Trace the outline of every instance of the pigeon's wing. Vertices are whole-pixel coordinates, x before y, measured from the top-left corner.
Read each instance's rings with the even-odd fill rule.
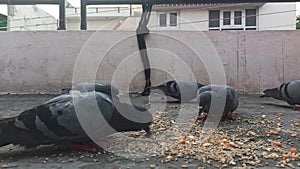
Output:
[[[116,132],[109,124],[112,118],[115,108],[114,103],[111,96],[104,93],[96,92],[90,92],[88,93],[83,93],[83,95],[88,95],[83,97],[75,98],[74,101],[74,105],[76,114],[79,120],[82,127],[89,135],[92,138],[100,139],[105,137]]]
[[[201,111],[203,111],[207,113],[209,112],[210,107],[211,103],[212,91],[202,91],[204,92],[200,92],[197,98],[199,105],[199,109],[200,107]]]
[[[113,85],[109,84],[105,84],[99,85],[101,84],[96,84],[95,86],[95,90],[96,92],[100,92],[105,93],[112,96],[115,96],[119,94],[119,91],[117,87]]]
[[[93,116],[89,117],[87,124],[95,130],[99,130],[99,131],[109,125],[105,122],[110,120],[113,112],[111,104],[112,103],[106,104],[106,98],[102,97],[95,97],[91,94],[84,95],[77,98],[73,98],[69,95],[65,94],[54,98],[41,105],[25,111],[8,122],[0,124],[1,133],[0,134],[0,140],[5,136],[5,143],[9,144],[11,143],[31,147],[44,144],[63,144],[68,145],[74,143],[80,143],[91,142],[82,127],[82,121],[79,121],[79,117],[84,119],[83,117],[96,114],[99,115],[99,111],[95,112],[95,107],[101,109],[102,116],[104,120],[100,121],[96,117],[95,119],[99,121],[93,121]],[[111,133],[103,132],[98,137],[103,137]],[[93,98],[95,102],[94,106],[91,107]],[[97,129],[93,126],[96,124]]]
[[[75,106],[78,117],[79,114],[81,124],[84,124],[86,130],[89,130],[89,136],[92,136],[94,138],[101,138],[113,133],[117,132],[128,131],[135,131],[144,129],[149,132],[150,125],[152,121],[152,114],[146,109],[139,106],[137,110],[135,106],[125,103],[121,103],[119,99],[115,100],[107,94],[98,92],[89,93],[89,96],[84,99],[75,102]],[[96,103],[94,102],[96,97]]]
[[[13,119],[10,123],[6,123],[6,125],[0,125],[1,130],[0,137],[6,135],[7,142],[27,146],[36,146],[42,144],[52,144],[61,143],[65,140],[71,140],[75,138],[86,138],[84,134],[83,130],[80,130],[80,125],[77,120],[72,103],[72,99],[68,96],[63,95],[50,100],[46,103],[25,111]]]
[[[112,120],[109,122],[112,127],[117,131],[135,131],[142,130],[144,129],[148,134],[150,131],[150,126],[152,122],[152,113],[147,110],[146,108],[139,106],[133,105],[126,103],[121,103],[117,101],[115,104],[116,109],[113,114]]]
[[[214,86],[211,85],[206,85],[208,86],[203,86],[199,88],[197,93],[199,94],[206,91],[212,91],[212,87]]]
[[[122,116],[122,114],[130,113],[131,109],[120,109],[123,113],[119,113],[111,96],[104,93],[96,92],[88,92],[76,97],[73,97],[67,94],[59,96],[50,100],[43,104],[28,110],[15,117],[0,119],[0,146],[2,146],[13,143],[27,147],[32,147],[44,144],[62,144],[67,145],[75,143],[84,143],[91,142],[85,131],[89,131],[89,136],[95,136],[92,138],[101,138],[118,131],[133,131],[144,129],[148,131],[151,123],[152,119],[148,118],[152,115],[149,111],[140,112],[140,116],[149,120],[146,122],[140,122],[130,121]],[[113,129],[112,124],[122,127],[117,130]],[[118,100],[116,102],[120,104]]]
[[[177,82],[178,86],[178,90],[180,91],[181,100],[184,101],[189,101],[196,98],[198,89],[198,84],[196,82],[188,81],[179,81]]]
[[[286,84],[281,88],[281,92],[283,99],[291,104],[300,104],[300,80],[295,80],[297,81],[293,81]]]
[[[113,95],[115,96],[119,94],[119,90],[114,86],[110,84],[102,84],[94,83],[90,83],[84,82],[86,83],[80,83],[71,88],[73,89],[71,90],[77,90],[81,92],[91,92],[95,91],[96,92],[100,92],[105,93],[109,95]]]
[[[227,109],[231,112],[232,112],[237,109],[237,108],[239,104],[238,94],[237,93],[234,88],[230,87],[227,88],[226,104]]]

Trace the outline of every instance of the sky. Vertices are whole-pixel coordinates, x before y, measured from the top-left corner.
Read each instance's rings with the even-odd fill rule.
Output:
[[[37,6],[53,16],[58,19],[59,13],[58,5],[39,5]],[[80,5],[80,0],[68,0],[68,2],[72,4],[75,7],[79,7]],[[6,5],[0,5],[0,13],[5,14],[3,15],[7,15],[7,9]],[[300,2],[297,2],[297,15],[300,15]]]
[[[70,3],[75,7],[79,7],[80,5],[80,0],[68,0],[69,4]]]

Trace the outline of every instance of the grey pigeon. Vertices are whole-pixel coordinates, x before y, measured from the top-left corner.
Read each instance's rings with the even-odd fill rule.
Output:
[[[220,112],[224,114],[222,114],[221,121],[223,121],[227,119],[232,119],[231,113],[236,110],[239,104],[238,94],[237,93],[233,87],[226,85],[207,85],[209,86],[204,86],[199,89],[197,93],[197,97],[199,104],[199,115],[200,119],[204,120],[207,118],[207,114],[210,112],[211,106],[212,97],[216,98],[215,99],[214,106],[220,106],[224,105],[224,107],[220,107],[220,108],[216,107],[215,111],[217,111],[223,108],[223,112]],[[206,113],[206,115],[202,117],[201,116],[202,112]]]
[[[99,109],[102,116],[103,121],[92,121],[89,123],[91,127],[98,126],[97,128],[92,128],[99,138],[103,138],[116,132],[145,130],[149,135],[150,131],[149,127],[152,121],[152,114],[143,107],[136,106],[132,107],[131,105],[124,103],[120,103],[118,100],[113,102],[112,97],[104,93],[96,92],[87,92],[76,97],[67,93],[56,97],[40,105],[25,111],[18,115],[18,116],[0,119],[0,146],[4,146],[10,144],[20,145],[27,148],[31,147],[35,147],[39,145],[51,145],[49,144],[70,146],[73,144],[81,144],[94,143],[87,135],[79,122],[77,111],[83,111],[83,117],[95,114],[99,115]],[[126,117],[134,117],[141,121],[134,120],[130,120]],[[94,101],[96,109],[91,106]],[[90,117],[87,119],[94,119]]]
[[[165,83],[164,84],[152,87],[151,86],[151,90],[159,89],[160,90],[167,96],[169,96],[180,101],[189,101],[195,99],[197,95],[197,90],[204,85],[196,82],[188,81],[169,81]]]
[[[296,80],[287,83],[283,83],[277,87],[275,88],[267,89],[263,91],[264,94],[260,97],[271,97],[276,99],[285,101],[289,104],[294,106],[294,108],[298,110],[300,108],[295,106],[298,105],[300,105],[300,80]]]
[[[114,86],[110,84],[104,84],[94,83],[82,82],[84,83],[79,83],[72,87],[73,88],[68,88],[62,89],[62,94],[66,94],[70,92],[70,90],[76,90],[82,92],[92,92],[94,91],[109,94],[107,95],[115,96],[119,94],[119,90]]]

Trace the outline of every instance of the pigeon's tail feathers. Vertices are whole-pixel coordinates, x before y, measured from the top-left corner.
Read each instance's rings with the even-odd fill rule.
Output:
[[[59,94],[68,94],[70,92],[71,88],[63,88],[62,90],[61,88],[61,93]]]
[[[0,118],[0,147],[7,145],[12,143],[12,141],[8,134],[6,133],[10,132],[11,128],[12,130],[14,126],[13,125],[14,117],[10,117],[6,118]]]
[[[0,147],[12,144],[23,146],[26,148],[31,148],[36,146],[35,143],[37,140],[30,135],[30,133],[28,133],[26,129],[21,129],[24,127],[27,128],[25,127],[27,126],[22,126],[23,123],[18,123],[20,122],[16,121],[17,117],[10,117],[8,118],[4,118],[0,119]]]
[[[198,84],[197,82],[198,89],[206,85],[199,83]]]

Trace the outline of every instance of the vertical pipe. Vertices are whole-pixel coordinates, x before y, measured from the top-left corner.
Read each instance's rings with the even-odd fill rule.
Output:
[[[133,12],[132,9],[132,4],[130,4],[130,17],[131,17]]]
[[[150,94],[151,80],[151,71],[150,64],[148,56],[146,44],[145,37],[149,32],[147,25],[150,17],[152,6],[152,4],[148,4],[146,3],[144,4],[143,5],[143,11],[139,25],[136,31],[137,33],[138,46],[139,46],[140,53],[144,68],[145,80],[146,82],[144,90],[142,93],[143,96],[147,96]]]
[[[66,30],[66,26],[65,21],[66,21],[65,8],[66,8],[65,4],[65,0],[60,0],[59,5],[59,25],[58,30]]]
[[[86,9],[86,0],[81,0],[81,25],[80,29],[83,30],[87,30],[87,19],[85,18],[87,18],[86,14],[87,16]]]

